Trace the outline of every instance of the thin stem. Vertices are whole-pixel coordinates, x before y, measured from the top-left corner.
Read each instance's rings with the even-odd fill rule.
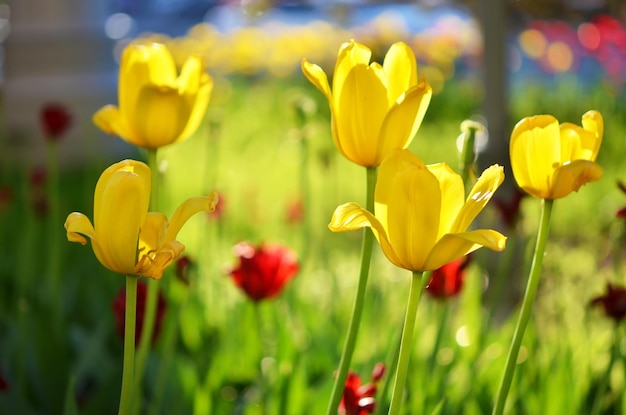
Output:
[[[150,347],[152,340],[155,325],[158,294],[160,285],[160,280],[149,280],[147,286],[146,301],[144,311],[144,316],[137,357],[135,384],[135,392],[139,393]],[[159,187],[159,177],[157,161],[157,149],[150,149],[148,152],[148,161],[151,171],[151,189],[150,210],[158,213]]]
[[[423,288],[427,283],[430,277],[430,273],[426,272],[419,272],[415,271],[412,275],[409,297],[403,329],[398,362],[393,389],[389,415],[398,415],[402,404],[403,391],[405,386],[412,345],[412,341],[418,307],[420,300]]]
[[[326,414],[329,415],[335,415],[341,399],[355,346],[361,319],[365,293],[369,272],[374,237],[372,233],[369,229],[365,229],[363,238],[360,271],[356,295],[346,340],[338,368]],[[367,176],[366,199],[366,209],[372,213],[374,210],[374,191],[376,183],[377,172],[376,168],[367,167],[366,172]]]
[[[125,333],[124,334],[124,350],[123,367],[122,384],[119,411],[119,415],[126,415],[130,413],[133,402],[134,379],[135,337],[136,313],[137,281],[138,276],[128,275],[126,279]]]
[[[507,397],[515,370],[519,351],[526,327],[530,318],[532,308],[538,287],[541,273],[543,259],[549,230],[553,201],[548,199],[543,199],[540,222],[536,244],[526,289],[522,304],[521,310],[510,347],[492,415],[500,415],[503,413]]]
[[[619,330],[620,326],[616,323],[612,331],[613,339],[610,356],[610,360],[602,377],[594,398],[592,409],[589,415],[596,415],[601,413],[602,404],[605,396],[605,392],[610,383],[611,373],[618,357],[620,353],[621,333]]]
[[[52,295],[53,301],[57,302],[55,310],[60,313],[60,296],[59,287],[61,251],[61,244],[60,231],[62,222],[60,218],[59,181],[58,145],[56,141],[50,140],[46,144],[47,162],[47,183],[47,194],[50,210],[48,217],[48,271],[48,277],[50,278]]]

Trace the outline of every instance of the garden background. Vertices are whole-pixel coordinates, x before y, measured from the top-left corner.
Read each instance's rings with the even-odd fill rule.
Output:
[[[495,162],[505,166],[506,181],[479,221],[509,236],[507,251],[474,253],[460,296],[442,299],[427,297],[420,307],[407,388],[405,413],[483,414],[490,413],[524,287],[539,214],[539,201],[526,196],[517,206],[507,147],[511,129],[522,117],[546,113],[575,124],[588,109],[600,110],[605,120],[604,140],[598,158],[605,177],[555,204],[542,281],[510,396],[510,414],[626,413],[624,394],[626,342],[623,327],[589,302],[606,292],[607,283],[624,284],[624,223],[615,213],[626,205],[626,195],[616,184],[626,180],[626,10],[620,1],[425,2],[345,2],[197,1],[103,2],[21,0],[0,4],[3,118],[0,161],[0,413],[111,413],[117,409],[123,354],[112,305],[125,280],[100,265],[89,248],[67,242],[62,222],[70,211],[92,212],[94,184],[105,167],[124,158],[146,159],[146,154],[115,137],[101,133],[90,119],[100,106],[117,102],[117,70],[120,51],[130,40],[144,35],[168,43],[180,60],[189,53],[201,54],[215,83],[205,120],[191,139],[159,151],[162,211],[169,215],[183,199],[216,191],[221,196],[217,214],[194,216],[180,234],[192,265],[183,281],[172,267],[161,283],[168,304],[159,336],[150,352],[142,401],[144,413],[245,414],[319,414],[325,410],[345,335],[357,282],[361,233],[330,233],[327,225],[336,206],[349,201],[364,202],[364,170],[346,161],[333,146],[327,102],[299,71],[302,57],[332,73],[339,45],[352,38],[370,47],[379,60],[393,42],[404,41],[415,51],[420,72],[433,87],[433,98],[420,129],[409,148],[428,163],[445,162],[458,169],[460,122],[471,118],[487,126],[488,143],[476,162],[480,170]],[[378,361],[390,367],[402,324],[409,280],[407,272],[391,265],[375,245],[362,325],[351,369],[367,380]],[[277,297],[254,303],[232,283],[227,270],[237,262],[233,247],[241,241],[280,243],[293,249],[300,261],[300,270]],[[42,109],[54,102],[71,114],[71,125],[55,145],[46,140],[40,119]],[[54,197],[49,186],[51,158],[58,160],[58,192]],[[385,376],[380,383],[378,411],[386,411]],[[51,266],[61,270],[56,281],[48,275]]]

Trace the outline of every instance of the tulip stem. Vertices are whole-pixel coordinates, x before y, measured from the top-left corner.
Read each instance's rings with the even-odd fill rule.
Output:
[[[123,371],[119,411],[119,415],[126,415],[130,413],[132,408],[134,391],[134,378],[135,336],[136,314],[137,281],[138,277],[133,275],[126,275],[126,292],[124,344]]]
[[[348,372],[355,346],[361,319],[365,293],[368,278],[373,246],[373,233],[368,229],[364,229],[360,270],[356,296],[353,307],[352,316],[349,324],[347,336],[340,360],[329,403],[327,410],[327,415],[336,415],[339,404],[344,390]],[[366,192],[366,207],[368,211],[374,212],[374,192],[376,183],[377,173],[377,169],[369,166],[366,170],[367,177]]]
[[[417,311],[423,289],[428,282],[431,275],[431,272],[421,272],[413,271],[407,308],[403,328],[398,361],[394,383],[392,391],[392,397],[389,411],[389,415],[398,415],[402,404],[403,393],[407,375],[412,345],[412,340],[416,319]]]
[[[50,211],[48,217],[48,243],[49,247],[48,252],[49,257],[48,266],[48,271],[51,284],[51,291],[53,299],[56,303],[54,308],[57,313],[55,317],[60,318],[62,302],[60,288],[60,283],[61,247],[61,236],[59,232],[60,226],[59,177],[58,144],[55,140],[49,140],[46,147],[47,153],[47,179],[46,183],[47,199],[49,203]]]
[[[537,291],[539,283],[546,244],[549,231],[550,221],[553,203],[552,199],[542,199],[542,207],[537,239],[525,294],[523,299],[521,311],[518,320],[510,347],[496,400],[492,414],[499,415],[503,413],[507,397],[515,370],[519,351],[526,327],[530,318],[532,308]]]
[[[147,285],[146,301],[144,307],[144,317],[141,331],[137,356],[137,360],[135,382],[135,392],[138,393],[141,389],[143,374],[147,360],[149,348],[153,335],[156,316],[157,303],[160,281],[158,280],[150,280]],[[157,149],[150,149],[148,152],[148,164],[151,170],[151,183],[150,206],[150,211],[158,211],[159,177],[157,159]]]

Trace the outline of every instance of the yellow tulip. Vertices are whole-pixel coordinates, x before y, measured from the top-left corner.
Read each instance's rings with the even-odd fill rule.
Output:
[[[415,272],[435,270],[484,246],[496,251],[503,251],[507,238],[495,230],[481,229],[468,231],[469,226],[485,206],[504,179],[503,167],[495,165],[485,170],[464,202],[464,186],[461,176],[452,171],[445,163],[426,165],[408,150],[395,150],[382,161],[375,191],[375,210],[374,214],[354,203],[346,203],[335,210],[329,228],[335,232],[346,231],[366,227],[371,228],[385,255],[394,265]]]
[[[405,43],[399,42],[392,45],[386,55],[382,66],[375,62],[368,64],[372,54],[368,48],[354,41],[341,44],[333,76],[332,93],[326,74],[319,66],[309,63],[305,58],[302,62],[302,70],[305,75],[325,96],[329,103],[332,119],[332,134],[336,147],[348,160],[365,167],[376,167],[391,150],[408,146],[419,128],[431,98],[432,90],[423,78],[418,79],[416,60],[413,51]]]
[[[121,58],[118,93],[119,107],[108,105],[95,112],[93,122],[106,133],[117,135],[131,144],[148,149],[153,149],[184,140],[193,134],[203,119],[209,100],[213,84],[211,77],[204,70],[204,63],[199,56],[190,56],[183,65],[179,76],[172,54],[165,45],[158,43],[144,43],[134,42],[125,48]]]
[[[169,222],[164,213],[148,212],[151,186],[151,170],[146,164],[132,160],[125,160],[111,166],[104,171],[97,182],[94,199],[94,220],[93,225],[84,214],[76,212],[70,213],[65,222],[68,240],[85,245],[87,241],[84,236],[90,238],[93,250],[98,260],[108,269],[121,274],[142,276],[160,279],[165,268],[183,252],[185,246],[175,239],[183,224],[193,215],[201,211],[213,211],[217,202],[217,195],[213,193],[207,197],[199,197],[188,199],[177,209]]]
[[[559,124],[558,120],[550,115],[540,115],[527,117],[518,122],[511,135],[510,148],[510,157],[513,174],[519,187],[529,194],[538,198],[551,199],[563,198],[587,183],[599,180],[603,174],[603,169],[595,161],[602,141],[604,128],[602,115],[598,111],[592,110],[585,113],[582,118],[582,126],[566,123]]]

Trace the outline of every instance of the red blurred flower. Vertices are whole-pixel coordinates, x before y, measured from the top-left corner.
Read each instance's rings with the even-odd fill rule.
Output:
[[[70,128],[72,120],[72,116],[68,109],[64,105],[56,103],[48,103],[42,108],[40,118],[41,127],[47,140],[58,141],[65,133]]]
[[[302,199],[297,199],[288,204],[287,209],[286,218],[288,223],[295,224],[302,222],[303,217],[304,213],[304,207]]]
[[[142,332],[147,296],[147,284],[142,281],[138,281],[137,286],[136,317],[135,344],[138,344]],[[126,289],[122,288],[112,303],[112,308],[114,315],[117,332],[120,338],[124,340],[125,325]],[[152,337],[152,344],[155,343],[160,333],[163,319],[167,310],[167,306],[165,298],[159,290],[158,296],[154,330]]]
[[[593,306],[601,306],[607,316],[618,322],[622,320],[626,315],[626,287],[616,286],[608,282],[606,294],[593,299],[590,304]]]
[[[622,219],[626,219],[626,207],[619,209],[616,213],[616,217]],[[618,187],[622,193],[626,194],[626,184],[624,184],[621,180],[617,180],[617,185]]]
[[[175,274],[179,280],[188,285],[189,283],[189,275],[190,269],[194,264],[192,260],[186,255],[181,257],[176,261],[175,268]]]
[[[11,187],[7,186],[3,186],[1,187],[0,188],[0,213],[7,209],[12,203],[14,198],[13,191]]]
[[[433,297],[440,298],[447,298],[455,296],[459,294],[463,287],[466,271],[465,271],[470,261],[470,256],[465,256],[449,263],[432,272],[431,278],[426,288],[426,292]]]
[[[346,381],[343,395],[338,410],[339,414],[346,415],[362,415],[374,413],[375,408],[375,402],[374,398],[377,391],[377,384],[383,376],[385,371],[385,367],[382,363],[378,363],[375,367],[372,373],[372,378],[370,383],[363,385],[360,376],[352,372],[349,372]]]
[[[278,296],[286,283],[295,276],[299,269],[299,265],[295,253],[285,246],[274,244],[263,244],[256,246],[246,242],[241,242],[234,247],[235,254],[239,257],[239,264],[228,272],[234,281],[246,294],[249,298],[256,302],[266,298]]]
[[[5,378],[4,377],[1,370],[0,371],[0,393],[1,393],[8,390],[9,389],[9,385]]]
[[[49,209],[48,199],[46,191],[47,172],[44,167],[35,167],[30,173],[30,188],[31,206],[38,217],[46,217]]]
[[[517,187],[516,186],[508,199],[496,198],[494,200],[494,205],[499,213],[504,223],[508,228],[512,228],[516,225],[520,215],[521,201],[528,195]]]

